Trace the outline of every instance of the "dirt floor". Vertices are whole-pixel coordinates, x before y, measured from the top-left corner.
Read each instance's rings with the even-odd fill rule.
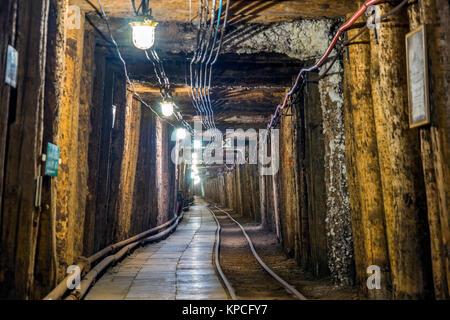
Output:
[[[279,283],[266,273],[253,256],[246,240],[239,227],[235,224],[224,214],[217,210],[214,211],[222,226],[222,236],[220,258],[220,262],[223,270],[231,284],[234,288],[239,299],[271,299],[280,300],[295,299]],[[232,214],[233,218],[242,224],[252,240],[257,252],[265,263],[276,273],[287,282],[292,285],[308,299],[321,300],[354,300],[360,298],[356,290],[350,287],[336,287],[328,278],[322,279],[315,278],[310,274],[301,270],[297,265],[294,259],[290,259],[283,253],[282,248],[277,242],[276,235],[272,232],[260,229],[259,225],[246,218]]]

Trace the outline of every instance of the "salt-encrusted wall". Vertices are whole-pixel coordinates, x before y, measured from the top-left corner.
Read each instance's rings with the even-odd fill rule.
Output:
[[[350,284],[353,282],[352,278],[353,248],[347,175],[346,171],[345,156],[346,151],[342,83],[342,75],[343,69],[340,63],[337,61],[329,72],[331,74],[319,81],[319,86],[323,123],[323,130],[325,142],[325,162],[326,204],[327,210],[325,222],[326,223],[328,256],[328,265],[332,276],[336,284]],[[327,69],[328,65],[323,68]]]

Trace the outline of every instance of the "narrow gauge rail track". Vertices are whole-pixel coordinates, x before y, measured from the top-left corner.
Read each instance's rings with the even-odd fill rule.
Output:
[[[257,252],[251,239],[241,224],[237,221],[226,211],[214,205],[214,209],[221,211],[221,215],[217,215],[214,211],[208,208],[215,220],[217,225],[215,251],[215,261],[216,268],[224,283],[232,300],[237,300],[240,292],[247,298],[252,298],[252,290],[257,296],[254,298],[267,298],[308,300],[297,289],[285,281],[266,265]],[[241,232],[242,236],[247,242],[247,251],[246,253],[240,244],[238,248],[233,248],[228,245],[220,246],[226,240],[223,234],[223,229],[229,234],[236,238],[237,236],[233,229],[233,225],[237,225]],[[235,258],[227,263],[235,272],[229,272],[230,278],[227,278],[223,270],[228,268],[220,263],[220,250],[224,255]],[[253,256],[253,261],[248,260],[250,255],[249,250]],[[225,257],[222,261],[228,261]],[[220,219],[223,221],[221,225]],[[224,221],[228,221],[227,225]]]

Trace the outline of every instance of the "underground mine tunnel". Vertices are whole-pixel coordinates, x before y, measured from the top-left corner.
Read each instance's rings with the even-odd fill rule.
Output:
[[[450,292],[450,204],[449,0],[383,1],[313,0],[3,0],[0,9],[0,298],[24,300],[228,300],[448,300]]]

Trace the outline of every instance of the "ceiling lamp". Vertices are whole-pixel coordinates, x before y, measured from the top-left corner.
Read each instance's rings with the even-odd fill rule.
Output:
[[[136,9],[135,0],[132,1],[136,17],[130,24],[132,28],[133,43],[135,47],[141,50],[147,50],[151,48],[154,44],[155,40],[155,33],[156,27],[158,23],[152,20],[151,11],[149,8],[148,0],[142,0],[141,4],[137,10]]]
[[[183,128],[178,128],[176,132],[176,138],[179,140],[183,140],[185,139],[187,135],[187,131]]]
[[[199,176],[196,176],[194,179],[194,184],[197,184],[201,182],[201,180]]]
[[[170,117],[173,113],[174,107],[174,103],[170,101],[164,100],[166,101],[162,101],[160,105],[161,106],[161,110],[162,114],[166,117]]]

